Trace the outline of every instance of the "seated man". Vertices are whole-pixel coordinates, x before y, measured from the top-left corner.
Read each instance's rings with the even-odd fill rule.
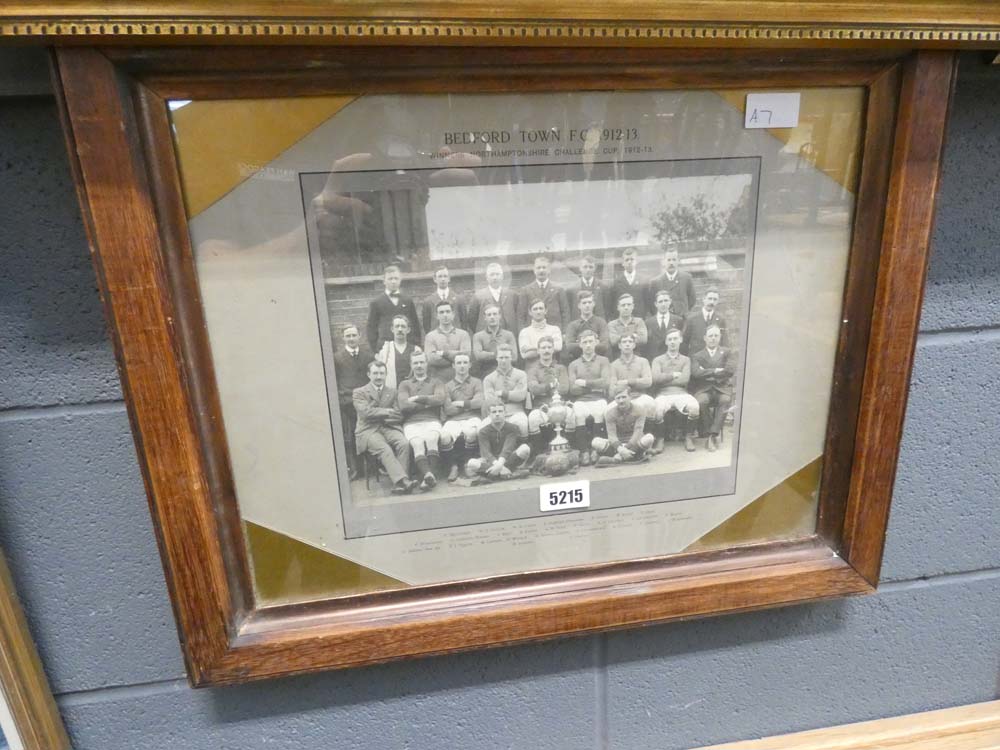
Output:
[[[528,417],[525,406],[528,396],[526,372],[513,367],[513,350],[505,345],[499,345],[496,352],[497,368],[483,380],[484,399],[488,402],[494,399],[499,400],[505,407],[508,421],[516,427],[521,437],[528,437]],[[488,415],[482,422],[481,427],[489,423]]]
[[[483,404],[483,386],[481,380],[470,375],[470,358],[468,354],[460,353],[454,356],[454,377],[445,384],[445,402],[442,410],[444,417],[443,431],[449,436],[453,446],[447,459],[449,465],[448,482],[455,481],[458,477],[460,467],[477,444],[477,436],[480,423]],[[458,440],[461,436],[464,442],[460,448]]]
[[[554,396],[557,392],[563,400],[568,400],[569,392],[569,381],[566,367],[556,362],[554,356],[554,343],[550,337],[544,335],[538,342],[539,359],[527,372],[529,393],[531,394],[533,408],[528,417],[530,447],[534,456],[544,453],[547,443],[541,432],[541,427],[549,424],[548,409]],[[574,413],[569,410],[565,424],[565,429],[570,440],[575,427]]]
[[[484,322],[484,328],[476,332],[472,338],[473,357],[476,364],[479,375],[484,378],[496,369],[496,351],[499,346],[506,345],[514,352],[516,361],[517,344],[513,333],[501,327],[502,321],[502,312],[499,304],[487,303],[480,314]]]
[[[631,294],[624,294],[617,300],[617,306],[619,317],[608,322],[608,332],[612,358],[617,358],[619,354],[618,344],[622,336],[626,333],[632,333],[636,338],[636,344],[640,349],[644,348],[648,340],[648,333],[644,321],[638,317],[633,317],[634,301]]]
[[[615,384],[611,389],[615,401],[607,410],[605,418],[608,438],[594,437],[592,444],[594,451],[600,456],[597,465],[602,466],[631,461],[639,461],[654,444],[654,435],[645,432],[646,415],[643,411],[635,407],[631,399],[628,386]]]
[[[582,351],[579,345],[580,335],[585,331],[593,331],[598,338],[596,350],[599,355],[607,356],[609,352],[608,326],[604,319],[595,314],[595,306],[598,298],[592,291],[582,290],[577,293],[577,305],[580,312],[580,317],[570,322],[566,332],[563,353],[563,361],[569,363],[581,356]]]
[[[530,311],[531,321],[529,325],[520,331],[518,340],[521,358],[525,368],[538,359],[538,352],[537,345],[540,338],[546,336],[553,340],[556,352],[561,352],[563,345],[562,330],[557,326],[546,323],[546,309],[545,300],[537,299],[531,303]]]
[[[397,406],[397,394],[394,388],[386,386],[386,365],[376,360],[368,364],[367,372],[369,383],[353,391],[353,405],[357,415],[355,439],[358,455],[371,454],[380,462],[393,483],[392,494],[409,494],[417,483],[408,479],[405,466],[408,462],[409,446],[401,429],[402,415]]]
[[[451,448],[450,435],[442,432],[442,426],[439,420],[445,397],[444,385],[438,380],[428,377],[427,356],[418,350],[410,357],[411,376],[400,383],[398,390],[398,405],[404,419],[403,432],[412,449],[418,475],[422,477],[419,487],[420,491],[428,491],[436,485],[436,474],[440,448]]]
[[[724,349],[719,345],[722,333],[720,327],[714,324],[709,326],[704,336],[705,348],[692,356],[691,370],[692,390],[700,408],[702,434],[706,435],[706,449],[714,452],[720,444],[720,435],[726,412],[732,401],[733,390],[732,379],[735,372],[735,358],[730,350]]]
[[[569,364],[568,373],[576,431],[576,447],[581,451],[580,463],[585,466],[592,462],[591,452],[592,438],[597,436],[604,423],[607,406],[606,396],[611,377],[610,363],[606,357],[596,354],[597,338],[593,331],[585,331],[580,335],[581,357]],[[592,424],[588,428],[588,419]]]
[[[690,452],[695,450],[693,434],[696,430],[700,412],[698,400],[688,392],[687,388],[690,380],[691,368],[690,359],[679,352],[682,339],[681,330],[674,328],[667,333],[665,341],[667,352],[654,359],[652,366],[653,389],[655,393],[655,421],[659,430],[654,447],[654,453],[663,450],[665,439],[665,418],[673,410],[686,418],[684,433],[685,449]]]
[[[611,386],[627,386],[631,396],[633,404],[651,418],[655,407],[654,401],[648,392],[652,386],[652,375],[650,365],[646,359],[635,355],[636,337],[630,333],[625,333],[619,341],[620,356],[611,365]]]
[[[507,420],[507,414],[504,403],[497,399],[488,401],[488,415],[486,423],[478,430],[480,457],[469,459],[465,472],[468,477],[482,476],[487,482],[512,478],[514,470],[526,463],[531,454],[529,447],[526,443],[520,443],[519,430]]]

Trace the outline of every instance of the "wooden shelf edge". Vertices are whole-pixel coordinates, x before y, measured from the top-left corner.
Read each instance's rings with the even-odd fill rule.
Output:
[[[1000,746],[1000,701],[988,702],[834,727],[743,742],[715,745],[700,750],[865,750],[875,747],[897,750],[954,750],[960,740],[961,750],[989,750]]]

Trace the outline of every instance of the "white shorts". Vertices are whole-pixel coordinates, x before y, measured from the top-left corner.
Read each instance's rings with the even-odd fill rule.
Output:
[[[403,425],[403,430],[404,436],[408,441],[416,439],[426,439],[432,435],[439,436],[442,430],[442,426],[439,421],[424,421],[413,423],[407,423]]]
[[[644,414],[648,418],[653,418],[655,411],[655,402],[652,396],[645,394],[639,394],[632,397],[631,400],[632,404]]]
[[[697,399],[689,393],[677,393],[657,396],[655,399],[655,417],[657,421],[662,421],[667,413],[674,410],[686,415],[689,419],[693,419],[699,416],[700,408]]]
[[[583,426],[588,417],[592,417],[597,424],[604,424],[604,416],[609,404],[606,400],[602,400],[584,401],[573,401],[573,408],[574,415],[577,426]]]
[[[481,419],[475,417],[457,419],[451,419],[445,422],[442,427],[443,431],[449,435],[453,441],[457,441],[460,436],[464,435],[467,443],[471,443],[477,439],[478,431],[481,423]]]

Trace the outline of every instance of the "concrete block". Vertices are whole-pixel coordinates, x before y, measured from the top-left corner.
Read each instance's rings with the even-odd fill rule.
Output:
[[[31,411],[32,418],[0,417],[0,541],[8,559],[35,639],[55,692],[73,691],[184,676],[178,640],[126,415],[120,406],[91,407],[91,413],[52,415],[50,410]]]
[[[883,580],[908,579],[1000,566],[1000,512],[1000,463],[997,459],[1000,442],[1000,418],[995,405],[1000,391],[1000,329],[980,334],[960,333],[924,336],[917,349],[883,565]]]
[[[61,707],[76,750],[134,750],[141,747],[162,750],[279,750],[403,748],[425,750],[488,748],[492,750],[555,750],[596,748],[594,638],[581,638],[524,647],[484,651],[228,688],[192,690],[183,684],[121,692],[112,697],[70,696]]]
[[[963,56],[949,122],[930,263],[921,327],[925,330],[1000,326],[1000,296],[996,291],[1000,284],[1000,212],[996,210],[996,187],[1000,182],[1000,143],[996,124],[1000,119],[1000,66],[985,66],[979,54]]]
[[[702,620],[608,635],[607,697],[608,749],[641,748],[677,750],[728,741],[753,738],[987,700],[997,698],[997,657],[1000,645],[1000,576],[980,580],[909,584],[868,597]]]
[[[0,409],[41,405],[115,400],[121,398],[121,392],[71,177],[54,102],[51,98],[6,98],[0,107],[0,274]]]

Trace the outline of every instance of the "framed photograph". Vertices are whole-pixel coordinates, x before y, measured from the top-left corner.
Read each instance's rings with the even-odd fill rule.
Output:
[[[56,65],[69,142],[191,678],[195,685],[223,683],[874,591],[877,581],[918,318],[953,61],[952,53],[903,50],[696,51],[624,47],[557,49],[477,46],[58,49]]]

